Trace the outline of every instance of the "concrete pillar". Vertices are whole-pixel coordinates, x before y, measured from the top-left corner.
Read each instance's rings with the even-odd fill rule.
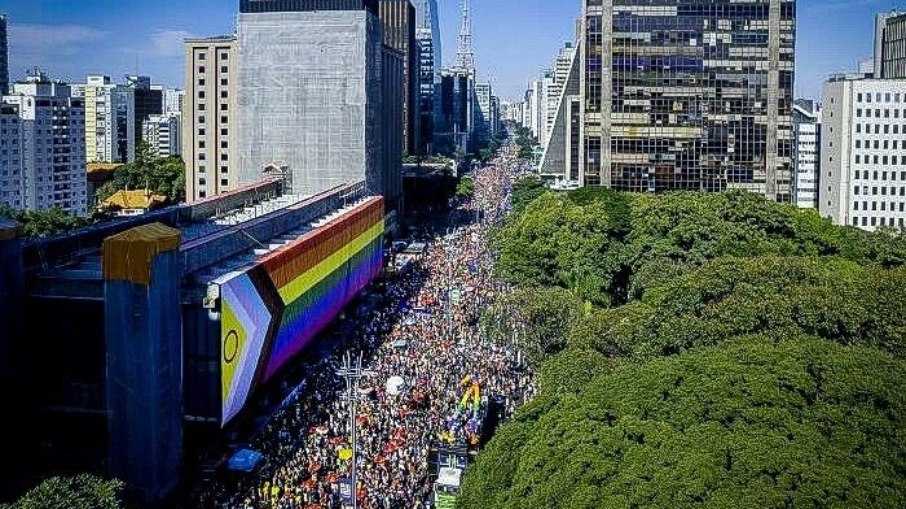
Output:
[[[0,387],[4,387],[0,394],[0,407],[7,409],[8,415],[15,416],[28,402],[29,388],[24,386],[22,368],[24,364],[20,351],[24,292],[23,244],[20,234],[20,224],[0,217]],[[23,437],[23,419],[8,419],[7,425],[10,436]],[[21,470],[18,466],[11,464],[0,466],[0,475],[7,479],[18,479],[16,470]],[[11,440],[9,454],[15,455],[25,453],[23,440]]]
[[[156,223],[135,228],[106,239],[103,244],[103,269],[105,285],[105,331],[107,350],[107,401],[109,424],[111,473],[126,482],[128,488],[151,506],[159,504],[176,486],[182,458],[182,331],[180,305],[180,271],[178,261],[179,231]]]

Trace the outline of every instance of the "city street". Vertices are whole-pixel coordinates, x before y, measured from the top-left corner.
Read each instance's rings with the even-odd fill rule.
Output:
[[[475,195],[458,206],[450,216],[449,226],[436,232],[425,231],[416,239],[426,243],[426,253],[400,272],[389,274],[369,290],[369,294],[349,316],[358,323],[348,344],[314,367],[297,399],[280,412],[250,446],[265,455],[264,466],[249,478],[216,484],[205,491],[200,504],[212,508],[261,509],[334,508],[343,507],[342,492],[351,473],[350,406],[345,397],[345,382],[336,372],[345,354],[363,352],[365,374],[357,393],[357,494],[359,508],[429,508],[434,483],[429,470],[430,450],[439,446],[473,448],[478,446],[490,398],[502,401],[506,417],[537,390],[530,374],[517,366],[515,351],[482,341],[478,324],[482,309],[507,287],[492,277],[493,258],[487,247],[487,229],[507,214],[511,179],[517,168],[512,148],[505,148],[495,161],[475,173]]]

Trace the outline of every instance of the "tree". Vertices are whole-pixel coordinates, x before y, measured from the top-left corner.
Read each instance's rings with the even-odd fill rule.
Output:
[[[124,484],[116,480],[107,480],[86,474],[73,477],[54,477],[46,480],[23,496],[17,501],[8,505],[0,506],[0,509],[123,509],[120,497]]]
[[[99,188],[97,192],[97,198],[99,202],[111,196],[118,191],[128,189],[148,189],[154,193],[167,197],[169,203],[178,203],[185,200],[185,168],[183,160],[178,157],[158,158],[151,147],[146,143],[142,142],[137,149],[135,160],[119,168],[114,171],[112,180]]]
[[[456,197],[460,199],[464,199],[468,198],[472,196],[474,192],[474,180],[470,177],[466,176],[461,178],[457,184],[456,193]]]
[[[744,336],[722,345],[640,365],[628,363],[595,378],[580,392],[545,398],[519,412],[515,420],[503,428],[466,474],[459,507],[490,509],[518,507],[529,509],[624,507],[668,508],[807,507],[906,507],[906,476],[901,475],[906,456],[901,430],[906,429],[906,394],[901,389],[906,360],[870,347],[848,347],[806,336],[783,339]]]
[[[511,198],[511,202],[514,214],[521,214],[529,204],[544,193],[547,189],[541,179],[535,176],[531,176],[520,179],[514,183]]]
[[[14,220],[22,224],[23,234],[27,237],[43,237],[63,233],[86,226],[91,222],[87,219],[79,218],[72,215],[60,208],[53,208],[40,211],[17,211],[5,206],[0,206],[0,217],[6,217]]]

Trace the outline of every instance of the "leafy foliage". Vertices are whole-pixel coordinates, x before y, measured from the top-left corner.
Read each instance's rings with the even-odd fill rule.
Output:
[[[27,237],[43,237],[66,232],[89,225],[91,220],[76,217],[59,208],[53,208],[41,211],[20,211],[14,210],[4,205],[0,205],[0,217],[6,217],[14,220],[22,224],[23,234]]]
[[[158,158],[153,152],[150,146],[145,143],[141,143],[136,152],[135,160],[121,167],[114,171],[112,180],[106,183],[97,190],[97,197],[99,202],[104,200],[120,190],[149,189],[155,193],[166,197],[170,203],[178,203],[185,200],[185,165],[180,157]]]
[[[117,480],[106,480],[90,475],[84,474],[74,477],[54,477],[46,480],[30,491],[17,501],[9,505],[0,506],[0,509],[121,509],[123,506],[120,500],[120,494],[123,488],[123,483]]]
[[[904,360],[871,348],[845,346],[809,337],[791,337],[782,341],[759,336],[738,338],[722,345],[640,365],[626,364],[587,383],[581,394],[565,394],[556,399],[547,398],[521,412],[514,423],[506,425],[466,475],[460,507],[489,509],[518,507],[533,509],[624,507],[669,508],[705,507],[720,508],[753,507],[903,507],[906,503],[906,451],[901,434],[906,427],[906,394],[900,389],[906,368]]]
[[[538,363],[548,356],[562,351],[566,346],[566,334],[580,319],[584,313],[582,302],[570,292],[557,288],[532,288],[518,290],[500,299],[487,309],[482,317],[482,327],[487,337],[496,342],[503,344],[517,343],[520,350],[524,352],[531,362]]]
[[[547,190],[541,179],[535,176],[532,176],[521,179],[514,183],[512,192],[511,201],[514,213],[518,214],[522,213],[529,204],[543,194]]]
[[[473,195],[474,191],[474,181],[470,176],[466,176],[461,178],[457,184],[456,190],[455,194],[457,198],[461,199],[465,199]]]
[[[833,225],[813,212],[805,212],[743,192],[716,194],[629,195],[598,189],[531,195],[527,185],[526,202],[494,235],[493,243],[500,256],[496,270],[519,288],[515,294],[500,301],[484,319],[523,331],[528,356],[539,372],[541,393],[502,428],[466,474],[459,508],[501,508],[698,507],[906,507],[906,396],[900,388],[906,369],[906,243],[902,232],[884,230],[873,233]]]
[[[860,263],[892,268],[906,264],[906,237],[889,232],[868,233],[852,228],[835,226],[812,211],[804,212],[791,206],[772,203],[757,195],[743,191],[710,194],[678,193],[658,197],[622,194],[604,189],[582,189],[568,193],[537,196],[528,206],[516,208],[516,215],[495,235],[500,254],[499,273],[515,284],[557,285],[575,291],[582,286],[581,297],[598,304],[618,304],[642,297],[647,286],[720,257],[793,256],[838,257]],[[563,247],[580,247],[576,257],[557,258]]]

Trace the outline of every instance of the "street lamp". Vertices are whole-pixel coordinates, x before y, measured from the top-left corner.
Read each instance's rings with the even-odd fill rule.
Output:
[[[373,371],[362,369],[362,355],[360,351],[354,361],[351,352],[347,351],[343,360],[343,364],[336,372],[345,379],[347,392],[346,399],[350,406],[350,436],[352,449],[351,468],[351,481],[352,509],[357,509],[357,441],[356,418],[357,418],[356,407],[359,384],[363,377],[374,375]]]

